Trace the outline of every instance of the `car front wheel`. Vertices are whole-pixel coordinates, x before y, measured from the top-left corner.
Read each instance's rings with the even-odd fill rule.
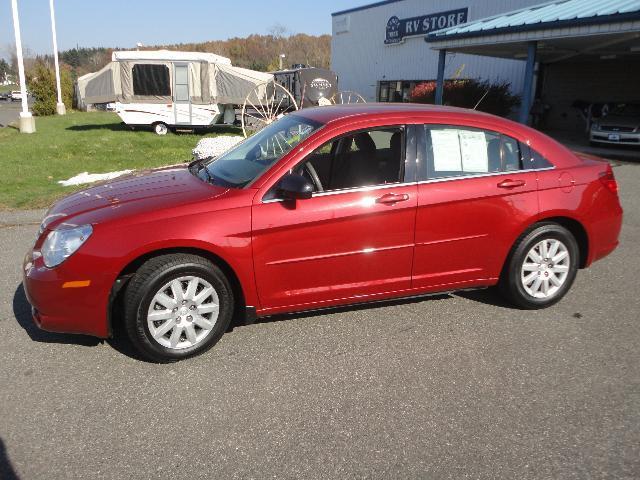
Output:
[[[233,314],[234,299],[232,290],[223,272],[216,266],[204,258],[188,254],[175,254],[156,257],[146,262],[130,281],[125,294],[125,323],[129,339],[144,358],[157,362],[169,362],[201,354],[216,344],[228,327]]]
[[[573,283],[577,272],[579,259],[579,251],[577,243],[573,235],[565,228],[557,224],[548,223],[539,225],[519,239],[507,262],[500,281],[500,288],[505,297],[517,306],[527,309],[538,309],[550,306],[558,302],[568,291]]]

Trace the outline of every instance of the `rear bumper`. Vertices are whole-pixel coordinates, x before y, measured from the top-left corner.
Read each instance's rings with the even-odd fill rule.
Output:
[[[52,332],[82,334],[105,338],[109,336],[107,314],[108,288],[105,296],[103,283],[99,277],[86,279],[90,284],[82,287],[69,287],[69,282],[77,279],[65,277],[64,265],[54,269],[49,269],[44,266],[40,257],[35,259],[28,253],[23,266],[23,284],[26,297],[32,308],[32,316],[35,324],[41,329]]]
[[[600,217],[593,221],[590,226],[589,238],[590,248],[586,267],[592,263],[605,257],[614,251],[619,244],[619,236],[621,231],[623,219],[623,211],[616,199],[616,205],[612,206],[608,214]]]

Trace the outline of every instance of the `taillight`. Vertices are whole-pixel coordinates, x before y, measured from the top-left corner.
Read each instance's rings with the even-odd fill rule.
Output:
[[[606,171],[600,173],[600,180],[605,186],[609,190],[613,193],[618,193],[618,185],[613,172],[612,167],[608,164]]]

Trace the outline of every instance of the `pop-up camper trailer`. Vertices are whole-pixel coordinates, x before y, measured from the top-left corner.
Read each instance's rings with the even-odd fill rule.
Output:
[[[195,128],[219,124],[233,124],[236,119],[234,106],[243,104],[248,94],[260,85],[273,80],[273,75],[232,66],[229,58],[209,53],[168,51],[117,51],[113,53],[112,62],[97,72],[80,77],[77,84],[79,105],[100,104],[115,102],[117,113],[128,126],[152,126],[158,134],[165,134],[169,127]]]

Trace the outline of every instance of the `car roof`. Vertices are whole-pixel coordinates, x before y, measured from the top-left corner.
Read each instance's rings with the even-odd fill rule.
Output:
[[[455,107],[425,104],[405,103],[358,103],[352,104],[336,105],[308,108],[296,112],[296,114],[315,121],[326,124],[347,118],[357,116],[368,116],[377,117],[405,115],[417,116],[439,114],[449,116],[470,116],[487,119],[488,118],[495,119],[500,118],[483,112]]]

